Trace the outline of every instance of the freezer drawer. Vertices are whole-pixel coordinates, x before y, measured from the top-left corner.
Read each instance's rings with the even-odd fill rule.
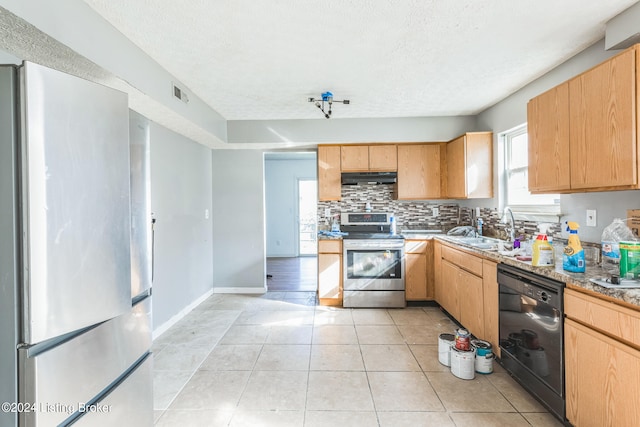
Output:
[[[36,404],[41,411],[22,414],[26,426],[48,426],[57,425],[71,416],[77,411],[79,402],[89,402],[107,388],[141,358],[147,353],[151,345],[151,298],[146,298],[131,309],[129,313],[108,321],[47,351],[37,354],[37,347],[19,349],[20,379],[20,401]]]
[[[111,392],[93,406],[89,407],[88,411],[73,424],[74,427],[105,427],[122,426],[151,427],[153,423],[153,386],[152,355],[149,355],[144,361]]]
[[[21,150],[22,230],[24,236],[23,251],[24,303],[22,343],[33,344],[90,326],[126,313],[130,306],[131,296],[129,141],[127,94],[36,64],[26,62],[21,69],[21,89],[23,113]]]

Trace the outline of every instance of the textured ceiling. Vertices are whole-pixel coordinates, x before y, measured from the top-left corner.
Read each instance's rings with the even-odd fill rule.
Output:
[[[603,37],[606,22],[638,0],[547,0],[527,1],[501,0],[323,0],[84,0],[96,11],[228,120],[323,119],[322,114],[306,99],[328,90],[338,99],[351,99],[351,105],[334,105],[333,118],[363,118],[462,115],[475,114],[494,104]]]

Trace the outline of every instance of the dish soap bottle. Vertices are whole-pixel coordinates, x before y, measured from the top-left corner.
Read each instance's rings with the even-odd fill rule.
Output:
[[[548,225],[546,224],[541,224],[537,227],[539,228],[539,233],[532,246],[532,266],[555,266],[555,261],[553,247],[549,242],[546,234]]]
[[[578,234],[579,225],[575,222],[567,221],[567,231],[570,232],[567,245],[564,249],[563,258],[563,270],[572,272],[584,273],[586,269],[585,256]]]

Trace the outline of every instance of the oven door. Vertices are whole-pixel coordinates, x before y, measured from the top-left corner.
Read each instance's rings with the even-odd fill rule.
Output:
[[[344,240],[344,252],[343,256],[344,262],[344,290],[397,290],[401,291],[405,290],[404,279],[404,241],[366,239]]]

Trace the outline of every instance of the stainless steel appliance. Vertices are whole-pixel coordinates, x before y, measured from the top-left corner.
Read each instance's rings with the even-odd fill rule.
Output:
[[[0,414],[0,426],[53,426],[74,424],[91,426],[152,425],[151,292],[148,172],[149,144],[143,118],[134,114],[129,118],[127,94],[25,61],[22,66],[0,66],[0,240],[0,378],[0,401],[5,403]]]
[[[563,331],[563,297],[564,283],[559,282],[509,265],[498,264],[499,299],[499,327],[501,355],[501,364],[520,382],[522,386],[535,396],[563,422],[565,414]]]
[[[391,234],[391,215],[387,213],[342,213],[341,218],[341,231],[349,233],[343,239],[343,307],[405,307],[405,279],[404,240],[402,236]]]

